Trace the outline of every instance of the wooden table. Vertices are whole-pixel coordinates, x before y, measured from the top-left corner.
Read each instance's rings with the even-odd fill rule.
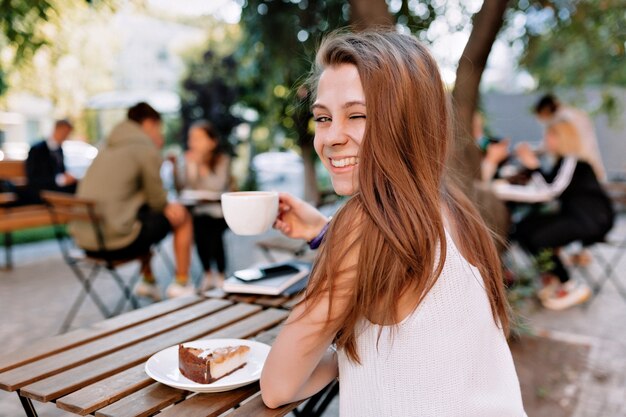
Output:
[[[102,417],[160,416],[171,417],[217,416],[230,410],[228,417],[249,416],[284,416],[296,408],[300,403],[289,404],[273,411],[265,407],[260,397],[258,382],[224,393],[196,394],[172,388],[156,382],[144,373],[145,362],[153,354],[172,345],[200,338],[251,338],[271,345],[288,313],[284,307],[296,302],[285,297],[247,297],[243,300],[202,296],[193,296],[165,301],[106,320],[87,327],[32,344],[16,352],[0,356],[0,389],[17,393],[28,416],[38,416],[32,400],[56,403],[57,407],[75,414]],[[328,387],[329,392],[323,392],[310,401],[312,410],[316,403],[327,404],[336,393],[337,387]],[[223,293],[215,292],[209,295],[225,297]],[[295,410],[298,416],[306,414]],[[319,415],[314,412],[305,415]]]

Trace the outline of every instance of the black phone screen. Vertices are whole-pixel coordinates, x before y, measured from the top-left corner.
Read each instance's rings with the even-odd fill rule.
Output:
[[[234,272],[233,275],[237,278],[244,281],[248,282],[260,280],[280,276],[287,275],[299,272],[299,269],[291,265],[283,264],[284,265],[270,266],[272,267],[253,269],[248,269]]]

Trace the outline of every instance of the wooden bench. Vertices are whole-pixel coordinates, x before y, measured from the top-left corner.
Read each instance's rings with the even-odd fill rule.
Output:
[[[14,207],[9,204],[16,200],[15,194],[9,193],[0,193],[0,234],[4,234],[5,260],[4,269],[12,269],[13,264],[12,259],[12,233],[19,230],[53,225],[52,219],[46,206],[42,204],[34,204]],[[27,180],[24,161],[7,160],[5,161],[0,161],[0,181],[8,181],[18,188],[23,187],[27,184]]]

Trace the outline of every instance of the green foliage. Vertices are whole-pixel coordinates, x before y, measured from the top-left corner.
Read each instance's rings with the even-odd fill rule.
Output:
[[[0,0],[0,30],[6,39],[7,44],[15,47],[15,62],[19,64],[24,59],[30,57],[38,48],[47,43],[47,40],[39,28],[42,21],[48,21],[51,14],[55,12],[54,2],[47,0],[40,0],[33,2],[29,1],[11,0]]]
[[[543,0],[539,1],[519,0],[518,5],[518,13],[522,13],[525,20],[525,36],[527,37],[521,63],[537,80],[540,87],[546,89],[561,86],[605,85],[626,85],[626,27],[624,23],[626,20],[624,0],[603,0],[551,1]]]
[[[240,65],[238,77],[242,90],[242,104],[261,115],[263,127],[267,130],[256,130],[256,146],[262,149],[270,146],[270,138],[281,138],[282,143],[273,143],[284,148],[290,148],[311,139],[308,127],[308,106],[302,104],[306,103],[307,91],[299,88],[309,71],[314,58],[315,49],[323,33],[348,25],[348,10],[346,2],[338,0],[314,1],[290,1],[248,0],[242,6],[241,22],[244,32],[240,46],[235,55]]]
[[[16,66],[31,58],[38,49],[48,42],[40,28],[41,23],[49,20],[51,15],[55,10],[54,2],[49,0],[28,1],[22,0],[0,0],[0,45],[2,49],[9,47],[15,52],[11,64]],[[8,65],[0,61],[0,96],[4,94],[8,88],[6,77],[8,70]]]

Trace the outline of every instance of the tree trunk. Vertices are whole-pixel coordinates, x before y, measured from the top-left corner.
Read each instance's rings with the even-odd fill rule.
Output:
[[[313,142],[313,137],[309,131],[309,124],[310,114],[308,110],[308,106],[310,95],[305,87],[300,87],[296,95],[296,100],[298,100],[297,110],[294,119],[296,129],[298,137],[298,145],[300,146],[304,169],[304,199],[311,204],[318,205],[321,199],[321,194],[318,187],[315,169],[315,163],[316,157]]]
[[[488,225],[502,238],[506,237],[509,221],[508,213],[503,203],[496,198],[494,194],[485,189],[474,186],[480,178],[481,155],[472,135],[472,119],[478,103],[480,81],[486,65],[488,57],[498,32],[502,26],[504,13],[507,7],[508,0],[485,0],[481,9],[473,18],[473,28],[457,69],[455,86],[452,94],[455,114],[455,138],[449,163],[454,179],[464,192],[474,201]]]
[[[350,17],[351,25],[355,30],[360,31],[379,26],[393,26],[394,22],[392,17],[388,9],[387,3],[383,0],[350,0],[351,11]]]

